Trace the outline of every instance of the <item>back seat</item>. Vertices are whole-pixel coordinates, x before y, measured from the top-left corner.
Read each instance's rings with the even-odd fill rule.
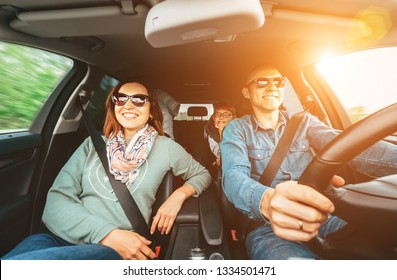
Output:
[[[222,190],[221,167],[216,167],[212,165],[216,158],[211,151],[208,142],[208,137],[205,132],[205,126],[209,120],[203,120],[208,114],[207,108],[203,106],[191,106],[187,111],[187,115],[194,118],[190,121],[174,121],[174,130],[175,140],[180,144],[198,161],[209,170],[213,178],[213,182],[211,190],[213,195],[212,199],[216,200],[217,206],[219,209],[224,230],[224,237],[231,249],[233,250],[229,251],[233,259],[248,259],[245,249],[244,242],[244,234],[240,224],[246,219],[244,214],[236,209],[233,204],[229,202]]]
[[[224,239],[223,224],[218,200],[214,188],[214,184],[210,184],[212,185],[198,197],[193,197],[186,201],[178,215],[171,239],[172,245],[177,243],[176,250],[167,252],[166,259],[184,259],[188,250],[192,249],[191,244],[195,244],[199,247],[203,248],[208,256],[213,252],[221,253],[225,259],[230,259],[230,252]],[[186,113],[191,120],[174,120],[174,140],[180,144],[197,161],[210,171],[215,169],[212,165],[215,159],[209,147],[209,143],[204,134],[204,128],[208,121],[205,117],[208,116],[208,111],[206,106],[190,106]],[[184,183],[180,177],[176,176],[174,186],[179,186]],[[194,223],[200,224],[200,231],[198,231]],[[195,214],[198,209],[200,215],[195,218]]]
[[[206,107],[202,106],[193,106],[188,108],[187,113],[188,117],[193,117],[193,120],[174,120],[174,133],[175,141],[179,143],[183,147],[193,156],[193,158],[209,170],[212,168],[212,163],[215,159],[210,149],[208,141],[205,137],[204,132],[204,128],[208,121],[203,118],[208,115],[208,111]]]

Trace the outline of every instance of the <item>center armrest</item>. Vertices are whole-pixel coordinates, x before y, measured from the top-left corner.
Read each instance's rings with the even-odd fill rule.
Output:
[[[182,206],[176,218],[176,223],[196,223],[198,224],[200,219],[199,214],[199,201],[198,197],[191,197],[185,201]]]
[[[223,236],[223,226],[222,217],[219,206],[217,202],[215,194],[212,187],[210,187],[200,195],[199,199],[200,221],[203,234],[208,244],[215,246],[221,245]]]
[[[206,241],[210,245],[217,246],[222,243],[223,233],[223,226],[221,213],[218,205],[216,199],[215,194],[211,187],[206,190],[198,197],[192,197],[185,201],[180,211],[177,216],[175,223],[184,224],[190,224],[194,223],[200,225],[203,235]]]

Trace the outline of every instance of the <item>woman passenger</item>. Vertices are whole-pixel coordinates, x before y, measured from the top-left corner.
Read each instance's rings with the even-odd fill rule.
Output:
[[[115,195],[91,140],[87,138],[75,152],[59,173],[53,185],[49,191],[43,217],[43,221],[52,234],[38,234],[28,237],[2,259],[152,259],[156,257],[150,247],[151,241],[134,231]],[[163,136],[162,119],[156,96],[142,84],[135,82],[121,83],[110,92],[106,102],[107,113],[104,128],[109,166],[106,166],[116,179],[124,183],[134,198],[148,225],[157,190],[165,174],[171,169],[175,176],[181,176],[185,182],[181,187],[177,188],[161,206],[154,216],[150,229],[152,235],[156,229],[163,234],[168,234],[182,205],[187,198],[199,194],[208,187],[211,179],[208,171],[191,157],[181,146],[168,137]]]

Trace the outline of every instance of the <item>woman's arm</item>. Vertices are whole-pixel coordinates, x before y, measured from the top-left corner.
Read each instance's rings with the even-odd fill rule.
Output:
[[[191,185],[185,184],[174,191],[160,207],[157,212],[153,219],[152,225],[150,230],[152,235],[154,233],[156,228],[163,234],[168,234],[170,231],[175,221],[176,217],[182,206],[185,200],[192,196],[196,194],[196,191]]]
[[[170,166],[175,176],[180,176],[185,180],[184,184],[173,192],[170,196],[160,207],[153,219],[151,230],[152,235],[156,228],[163,234],[168,234],[170,231],[173,225],[177,215],[181,208],[185,200],[194,195],[198,195],[208,187],[211,181],[211,177],[208,171],[203,166],[193,159],[191,155],[182,147],[171,139],[167,150],[170,161]]]
[[[152,259],[156,257],[156,254],[151,250],[149,246],[152,243],[144,237],[135,232],[127,230],[114,229],[100,241],[100,244],[110,247],[116,251],[123,259],[128,260],[141,260]]]

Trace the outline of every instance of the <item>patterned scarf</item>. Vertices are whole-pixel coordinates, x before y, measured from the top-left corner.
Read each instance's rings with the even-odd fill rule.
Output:
[[[121,130],[114,136],[107,140],[106,147],[110,173],[114,175],[115,179],[120,181],[128,185],[133,183],[136,178],[139,174],[139,170],[141,166],[147,158],[153,145],[155,138],[159,133],[151,126],[147,124],[146,126],[139,130],[136,133],[127,147],[125,147],[125,140],[123,132]]]

